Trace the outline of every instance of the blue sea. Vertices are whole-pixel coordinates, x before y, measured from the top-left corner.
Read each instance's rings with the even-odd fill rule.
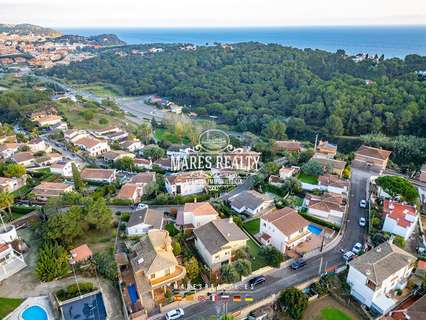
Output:
[[[132,28],[98,28],[62,29],[61,31],[67,34],[77,34],[87,36],[105,33],[113,33],[129,44],[164,43],[190,43],[200,45],[213,44],[214,42],[231,43],[254,41],[265,43],[273,43],[300,48],[307,48],[320,49],[334,52],[338,49],[343,49],[350,54],[364,53],[375,54],[384,54],[386,58],[397,57],[402,58],[409,54],[426,55],[426,25],[420,26],[354,27],[285,27],[263,28],[259,27],[241,28]]]

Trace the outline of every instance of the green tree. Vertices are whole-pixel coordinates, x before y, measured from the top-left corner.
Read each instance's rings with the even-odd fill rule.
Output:
[[[341,118],[335,115],[331,115],[327,120],[325,126],[329,134],[333,136],[339,136],[343,134],[344,132],[344,127]]]
[[[79,171],[76,164],[73,162],[71,165],[72,171],[72,175],[75,189],[80,192],[83,191],[84,187],[84,183],[82,179]]]
[[[263,135],[268,138],[278,140],[282,140],[286,139],[286,128],[287,130],[285,123],[277,119],[273,119],[275,120],[270,121],[266,127],[263,132]]]
[[[149,145],[144,148],[143,151],[144,156],[153,160],[153,161],[157,160],[161,158],[165,155],[165,153],[163,149],[155,145]]]
[[[136,132],[136,134],[141,140],[144,144],[148,144],[151,139],[152,135],[152,125],[148,122],[143,122],[137,127]]]
[[[103,231],[104,231],[110,228],[112,223],[112,211],[106,205],[105,198],[99,198],[95,200],[90,199],[86,202],[83,210],[84,214],[84,218],[91,228],[97,229]]]
[[[12,215],[11,208],[14,203],[14,195],[11,193],[4,192],[0,192],[0,209],[4,209],[7,208],[8,214],[11,218]]]
[[[175,241],[173,242],[172,243],[173,254],[176,256],[179,256],[180,255],[182,251],[180,243],[178,241]]]
[[[136,167],[135,168],[134,160],[130,157],[126,156],[124,157],[119,159],[114,162],[114,167],[120,170],[129,171],[135,171]]]
[[[268,162],[263,166],[262,171],[265,175],[269,176],[270,175],[277,174],[280,168],[280,167],[277,163],[270,161],[272,162]]]
[[[100,252],[93,254],[93,260],[96,266],[97,270],[102,276],[111,281],[116,281],[118,277],[117,265],[116,264],[113,254],[108,252],[109,253],[98,253]]]
[[[308,175],[313,176],[319,176],[323,174],[323,169],[320,163],[316,160],[309,160],[308,162],[304,164],[301,168],[302,172]]]
[[[66,275],[69,271],[69,258],[68,254],[64,248],[56,243],[47,242],[40,247],[38,251],[37,263],[36,264],[35,271],[37,275],[40,280],[46,282],[51,281],[59,277]]]
[[[274,247],[270,245],[268,246],[263,246],[260,250],[259,254],[266,260],[269,266],[274,267],[276,268],[280,266],[281,262],[285,261],[284,260],[284,256],[283,253],[278,250]]]
[[[47,224],[47,238],[50,240],[56,241],[65,245],[68,246],[72,245],[76,239],[80,238],[84,234],[83,229],[81,223],[81,208],[78,206],[73,206],[65,213],[59,213],[49,217]]]
[[[7,177],[15,177],[19,178],[26,174],[26,169],[22,165],[18,164],[11,163],[7,165],[4,171],[4,175]]]
[[[184,264],[188,278],[192,281],[196,280],[199,274],[199,267],[197,259],[195,257],[191,257],[191,258],[185,261]]]
[[[279,297],[279,303],[281,307],[291,318],[291,319],[298,320],[302,319],[303,314],[308,305],[308,299],[306,295],[300,290],[296,288],[289,288],[282,291]]]
[[[406,243],[404,238],[400,236],[395,236],[395,238],[393,240],[393,244],[394,244],[403,249],[405,248],[405,243]]]
[[[240,275],[236,269],[233,265],[228,263],[229,264],[224,264],[220,269],[220,273],[221,281],[224,283],[232,283],[236,282],[240,280]]]
[[[251,274],[252,270],[252,266],[250,261],[245,259],[238,259],[234,264],[234,266],[236,270],[240,275],[241,276],[247,276]]]
[[[413,186],[413,184],[408,180],[402,177],[398,176],[382,176],[376,179],[376,184],[382,187],[385,192],[389,194],[393,197],[400,196],[402,200],[404,200],[412,204],[416,203],[419,197],[419,194],[417,188]]]

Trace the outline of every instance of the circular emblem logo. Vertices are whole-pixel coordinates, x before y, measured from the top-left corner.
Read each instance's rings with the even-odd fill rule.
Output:
[[[206,151],[213,152],[220,152],[232,148],[228,134],[221,130],[217,129],[210,129],[201,133],[199,137],[199,144],[197,147],[198,149],[202,149]]]

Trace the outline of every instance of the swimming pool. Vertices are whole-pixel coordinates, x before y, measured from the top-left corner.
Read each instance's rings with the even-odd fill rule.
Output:
[[[48,317],[46,311],[40,306],[34,305],[27,308],[22,312],[21,317],[24,320],[48,320]]]
[[[311,224],[308,226],[308,230],[312,233],[316,235],[320,235],[322,231],[322,228],[319,227],[313,224]]]

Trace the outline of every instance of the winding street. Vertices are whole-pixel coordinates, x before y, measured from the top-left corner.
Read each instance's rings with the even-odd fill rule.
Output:
[[[354,168],[352,172],[349,200],[348,217],[346,223],[345,231],[341,240],[334,248],[317,256],[307,260],[307,265],[299,270],[295,271],[288,268],[277,269],[267,274],[265,283],[254,290],[247,291],[242,288],[236,288],[236,291],[231,291],[230,294],[247,295],[253,298],[254,302],[261,300],[286,288],[300,284],[314,278],[325,271],[326,268],[342,266],[344,263],[341,250],[350,250],[356,242],[364,242],[366,238],[366,229],[359,226],[358,221],[360,217],[368,217],[367,209],[363,209],[359,208],[359,203],[362,199],[366,199],[366,188],[368,179],[373,173],[359,170]],[[217,312],[224,312],[224,305],[209,301],[196,303],[184,308],[185,315],[185,319],[207,319],[212,315],[216,316]],[[226,312],[236,312],[249,304],[251,302],[228,302]]]

